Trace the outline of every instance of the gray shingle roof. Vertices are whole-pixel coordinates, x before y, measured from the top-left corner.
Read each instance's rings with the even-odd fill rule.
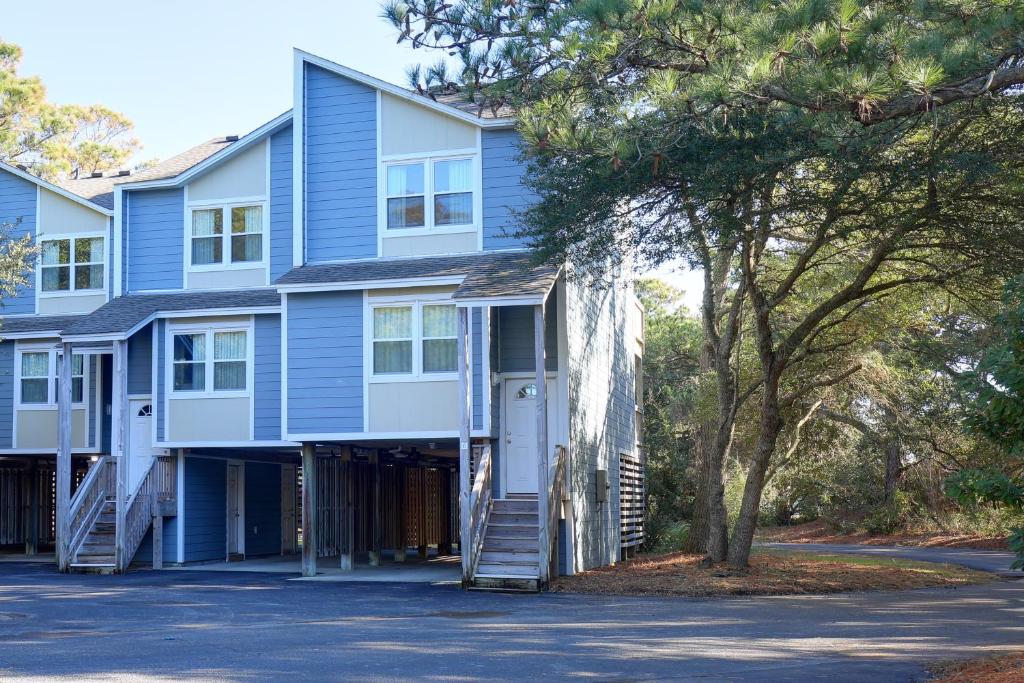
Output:
[[[143,294],[118,297],[86,316],[80,316],[62,332],[65,336],[117,335],[125,333],[154,314],[227,308],[245,308],[275,306],[280,303],[280,296],[274,289],[251,289],[247,290],[230,290],[211,292],[185,292],[162,294]]]
[[[546,293],[557,276],[558,269],[550,265],[538,265],[533,262],[531,253],[522,251],[499,251],[464,255],[383,259],[307,265],[295,268],[276,281],[278,285],[342,284],[354,282],[442,277],[464,277],[463,281],[454,298],[467,298],[505,296],[526,296]]]
[[[72,325],[87,316],[81,315],[73,316],[33,316],[0,318],[0,338],[8,334],[19,334],[39,332],[58,332]]]
[[[448,93],[444,94],[423,95],[439,103],[459,110],[485,120],[508,118],[515,116],[515,112],[509,105],[503,105],[496,107],[482,104],[478,101],[472,100],[466,95],[462,93]]]

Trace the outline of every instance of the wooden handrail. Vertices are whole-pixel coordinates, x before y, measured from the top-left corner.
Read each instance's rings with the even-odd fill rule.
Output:
[[[548,537],[550,545],[548,549],[549,577],[558,576],[558,526],[562,501],[565,497],[564,492],[566,470],[567,450],[563,445],[556,445],[554,449],[554,469],[551,479],[551,484],[548,494],[548,518],[545,522],[548,529]]]
[[[488,444],[481,449],[481,455],[476,470],[470,498],[470,538],[463,540],[469,552],[469,580],[475,576],[483,545],[486,527],[492,504],[492,465],[491,448]]]
[[[122,572],[127,569],[152,523],[157,502],[176,499],[177,476],[171,459],[159,457],[152,461],[145,477],[128,502],[125,518],[124,548],[118,555],[118,571]]]
[[[69,536],[67,564],[76,556],[87,535],[108,497],[114,494],[115,485],[113,464],[109,456],[101,456],[91,468],[78,488],[70,506],[69,517]]]

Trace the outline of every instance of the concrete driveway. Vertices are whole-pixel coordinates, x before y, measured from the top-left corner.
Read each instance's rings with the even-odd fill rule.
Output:
[[[8,564],[0,568],[0,679],[18,681],[87,680],[225,680],[232,681],[331,680],[512,680],[550,678],[612,680],[923,681],[928,661],[972,656],[1024,645],[1024,581],[1005,581],[970,588],[811,597],[739,598],[710,600],[466,593],[454,587],[414,584],[302,583],[271,574],[136,571],[125,576],[58,576],[47,566]]]
[[[1010,578],[1024,578],[1024,571],[1009,569],[1016,558],[1015,554],[1007,551],[993,551],[970,549],[931,547],[922,548],[907,546],[882,546],[846,544],[796,543],[759,543],[758,547],[784,550],[892,557],[920,561],[952,564],[994,573]]]

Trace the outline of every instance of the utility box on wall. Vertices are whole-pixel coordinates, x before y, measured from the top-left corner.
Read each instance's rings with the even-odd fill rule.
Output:
[[[596,497],[596,502],[608,502],[610,486],[608,475],[608,471],[604,469],[598,469],[595,473]]]

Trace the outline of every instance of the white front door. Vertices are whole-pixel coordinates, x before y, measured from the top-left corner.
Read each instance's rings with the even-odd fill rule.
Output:
[[[537,429],[536,382],[532,379],[506,379],[504,391],[504,404],[505,408],[503,425],[505,430],[502,458],[504,463],[505,493],[538,493]],[[554,412],[551,408],[554,402],[552,382],[548,382],[546,386],[548,397],[548,441],[552,444],[553,426],[550,421]]]
[[[229,463],[227,467],[227,555],[244,554],[242,527],[243,522],[242,513],[242,469],[240,465]]]
[[[162,451],[153,448],[152,402],[148,399],[142,400],[130,400],[129,405],[129,413],[130,417],[128,471],[129,495],[133,494],[142,482],[156,454]]]

